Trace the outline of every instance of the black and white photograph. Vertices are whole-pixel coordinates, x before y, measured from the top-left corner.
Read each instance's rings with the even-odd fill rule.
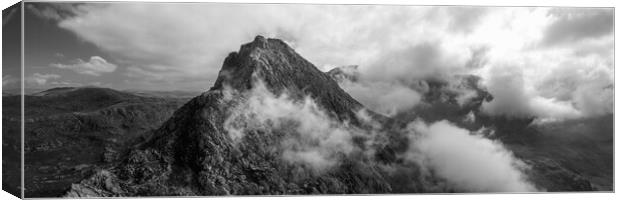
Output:
[[[359,195],[429,195],[591,193],[614,193],[614,109],[615,7],[379,4],[265,3],[221,2],[24,1],[2,10],[2,190],[20,198],[164,197]]]

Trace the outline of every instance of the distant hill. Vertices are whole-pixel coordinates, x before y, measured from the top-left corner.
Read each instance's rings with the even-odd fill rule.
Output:
[[[185,103],[187,99],[173,98],[144,97],[107,88],[85,87],[64,87],[50,89],[25,96],[25,168],[26,172],[25,183],[27,197],[41,197],[58,196],[70,187],[70,183],[77,181],[88,175],[92,170],[113,162],[131,146],[149,137],[152,130],[169,118],[175,110]],[[13,127],[19,127],[19,108],[20,96],[3,96],[3,135]],[[5,140],[5,144],[10,141]]]

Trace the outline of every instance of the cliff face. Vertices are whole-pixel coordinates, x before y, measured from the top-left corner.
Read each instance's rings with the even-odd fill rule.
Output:
[[[338,160],[331,167],[318,169],[307,163],[294,162],[287,150],[296,149],[296,155],[313,155],[314,152],[304,151],[312,141],[320,141],[315,136],[309,143],[289,145],[292,134],[298,139],[308,138],[302,134],[301,121],[283,121],[278,118],[270,119],[268,123],[279,124],[264,128],[250,128],[241,130],[242,138],[231,137],[228,125],[233,116],[247,116],[236,122],[245,123],[258,115],[242,108],[253,100],[252,94],[262,87],[270,97],[281,100],[283,95],[290,105],[311,105],[312,112],[335,122],[327,122],[326,129],[344,130],[335,126],[346,126],[353,129],[361,129],[362,120],[358,116],[362,105],[342,90],[335,81],[300,56],[283,42],[276,39],[266,39],[258,35],[253,42],[243,45],[238,53],[232,53],[226,58],[216,83],[209,91],[193,99],[175,112],[173,116],[156,131],[151,139],[125,156],[125,160],[114,167],[99,172],[78,184],[73,185],[67,196],[93,196],[212,195],[291,194],[342,193],[387,193],[393,191],[377,166],[366,159],[360,159],[361,153],[355,150],[350,150],[324,153],[319,149],[317,154]]]

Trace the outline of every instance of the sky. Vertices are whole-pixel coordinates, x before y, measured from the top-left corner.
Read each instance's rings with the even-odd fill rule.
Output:
[[[3,35],[2,33],[3,41],[3,49],[2,54],[3,58],[2,62],[3,78],[3,85],[13,85],[13,88],[19,87],[20,74],[21,70],[20,44],[21,38],[20,40],[21,30],[20,32],[21,21],[19,16],[21,15],[21,11],[18,4],[14,4],[14,5],[3,10]]]
[[[226,55],[253,39],[257,35],[282,39],[308,60],[324,71],[343,65],[358,65],[361,73],[367,80],[384,85],[374,90],[412,85],[416,80],[432,77],[448,77],[455,74],[474,74],[482,77],[484,85],[498,100],[484,105],[486,112],[505,115],[575,116],[608,112],[601,104],[610,104],[613,85],[613,9],[606,8],[421,6],[269,4],[186,3],[119,3],[25,3],[25,86],[32,88],[49,88],[67,86],[95,86],[119,89],[207,91],[214,82]],[[607,97],[592,100],[591,96]],[[412,93],[409,98],[420,98]],[[512,109],[504,109],[509,104]]]

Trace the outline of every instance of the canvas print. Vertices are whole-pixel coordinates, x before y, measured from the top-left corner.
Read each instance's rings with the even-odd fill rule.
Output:
[[[18,26],[10,20],[23,20],[23,81],[19,70],[6,70],[17,65],[3,62],[3,137],[19,136],[20,110],[21,91],[9,90],[24,85],[24,144],[23,189],[24,197],[113,197],[255,195],[487,193],[613,192],[614,8],[373,5],[117,2],[24,2],[23,19],[3,13],[3,27]],[[19,164],[19,140],[4,140],[3,147],[18,155],[3,155],[3,166]],[[20,179],[9,178],[4,170],[3,189]],[[18,42],[3,37],[3,44]]]

